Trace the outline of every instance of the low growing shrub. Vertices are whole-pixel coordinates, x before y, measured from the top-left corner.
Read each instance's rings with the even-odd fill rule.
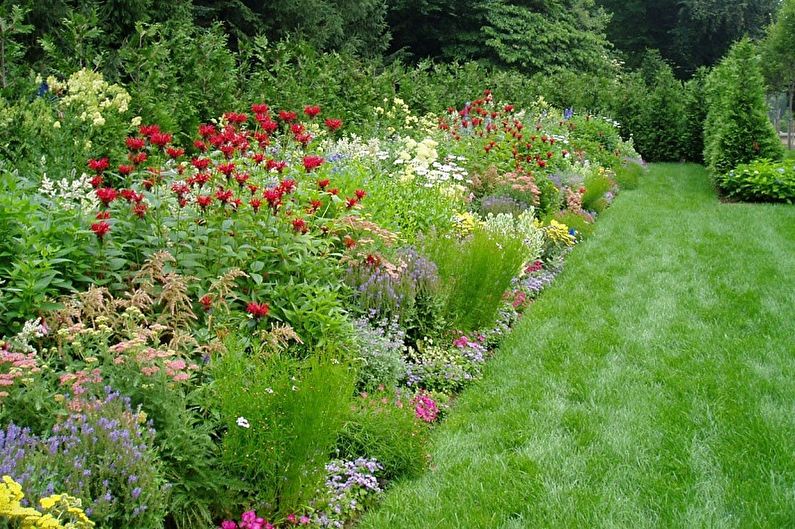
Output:
[[[795,199],[795,165],[792,161],[778,162],[772,162],[768,160],[757,160],[750,163],[740,165],[727,173],[716,176],[716,182],[721,191],[727,196],[731,198],[750,201],[763,201],[792,203]]]

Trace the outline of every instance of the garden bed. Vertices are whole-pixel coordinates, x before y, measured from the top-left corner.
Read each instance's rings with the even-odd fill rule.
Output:
[[[0,176],[5,195],[16,197],[0,218],[9,237],[0,250],[10,264],[0,267],[2,355],[0,361],[0,451],[9,519],[55,515],[86,528],[85,516],[102,528],[313,526],[341,527],[373,502],[390,481],[419,474],[427,464],[425,445],[428,429],[445,416],[451,397],[480,376],[485,361],[526,308],[559,271],[569,250],[590,233],[597,215],[610,205],[633,151],[609,120],[560,112],[540,100],[531,108],[517,109],[486,92],[472,103],[418,118],[397,98],[375,109],[383,133],[370,139],[345,134],[344,117],[328,116],[316,105],[289,112],[260,103],[201,125],[192,141],[183,141],[154,124],[119,123],[118,145],[88,161],[85,172],[72,178],[28,177],[6,171]],[[65,121],[82,111],[68,104],[69,86],[52,81]]]

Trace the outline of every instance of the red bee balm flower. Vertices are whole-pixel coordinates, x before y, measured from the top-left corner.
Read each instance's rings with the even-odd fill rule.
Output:
[[[110,232],[110,224],[104,221],[100,221],[92,224],[90,228],[92,232],[96,235],[99,240],[102,241],[106,235]]]
[[[258,212],[260,208],[262,203],[260,199],[252,198],[249,203],[252,208],[255,212],[255,213]]]
[[[200,171],[207,169],[210,163],[210,159],[204,158],[194,158],[190,161],[194,167]]]
[[[196,201],[201,208],[203,210],[204,210],[212,203],[213,197],[209,195],[201,195],[197,196]]]
[[[267,316],[269,312],[269,305],[266,303],[251,302],[247,304],[246,311],[250,314],[255,318],[259,319]]]
[[[132,208],[132,213],[139,218],[143,219],[148,209],[148,204],[141,202],[137,202]]]
[[[219,189],[215,194],[215,196],[221,203],[225,204],[232,199],[234,193],[230,190]]]
[[[88,167],[95,172],[100,173],[107,169],[109,166],[109,160],[106,156],[104,158],[88,160]]]
[[[203,296],[199,299],[199,303],[203,306],[202,307],[205,312],[209,312],[211,310],[212,306],[213,299],[211,295],[208,294]]]
[[[361,189],[357,189],[356,191],[355,189],[355,194],[358,200],[362,200],[366,195],[366,193],[365,191]]]
[[[128,137],[125,141],[126,146],[131,150],[136,151],[143,149],[145,145],[145,140],[142,138],[132,137]]]
[[[101,211],[96,214],[96,219],[99,220],[105,220],[110,219],[111,216],[109,211]]]
[[[185,154],[185,150],[181,148],[170,147],[166,149],[166,151],[169,156],[174,159],[178,158]]]
[[[217,170],[225,175],[225,177],[229,178],[231,174],[235,169],[235,165],[232,161],[228,163],[220,164],[217,166]]]
[[[319,106],[315,105],[309,105],[304,107],[304,112],[309,118],[313,118],[320,114],[321,113],[321,109]]]
[[[297,114],[294,112],[282,110],[278,113],[279,120],[280,119],[285,122],[291,122],[297,119]]]
[[[319,156],[314,155],[310,155],[303,158],[303,164],[307,172],[310,172],[318,167],[324,163],[324,158]]]
[[[342,120],[333,118],[329,118],[325,119],[325,124],[328,129],[333,132],[337,131],[338,130],[342,127]]]
[[[216,130],[214,125],[210,124],[200,124],[198,128],[199,135],[203,137],[208,137],[216,134]]]
[[[100,187],[104,182],[103,176],[97,175],[93,177],[92,177],[90,181],[90,183],[94,189],[96,189]]]
[[[330,184],[330,180],[328,179],[322,179],[318,181],[318,185],[321,190],[323,190]]]
[[[303,234],[307,233],[308,229],[307,224],[305,220],[300,218],[297,218],[292,221],[292,225],[295,231],[299,233]]]
[[[142,125],[139,127],[139,131],[142,135],[150,137],[155,134],[160,133],[160,129],[158,125],[155,124],[151,125]]]
[[[172,141],[172,135],[170,134],[160,132],[156,132],[150,136],[150,140],[152,144],[162,148]]]
[[[133,155],[130,155],[129,159],[133,164],[138,165],[139,165],[147,161],[148,157],[147,153],[145,152],[140,152]]]
[[[132,165],[124,165],[124,164],[118,166],[118,170],[119,174],[123,176],[127,176],[132,173],[132,171],[136,168]]]
[[[256,103],[251,105],[251,111],[256,114],[264,114],[268,112],[270,107],[266,104],[262,103]]]
[[[112,188],[98,188],[95,192],[98,199],[106,206],[116,199],[118,194],[116,190]]]

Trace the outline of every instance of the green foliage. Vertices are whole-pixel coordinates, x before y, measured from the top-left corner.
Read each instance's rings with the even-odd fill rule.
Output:
[[[208,28],[196,27],[189,19],[175,19],[164,24],[136,25],[134,34],[119,51],[122,72],[130,79],[130,86],[135,112],[147,122],[159,123],[165,130],[180,131],[187,134],[193,134],[198,124],[220,116],[223,112],[238,107],[236,103],[239,92],[238,66],[236,57],[228,47],[228,37],[218,23]]]
[[[90,278],[86,276],[91,268],[90,259],[86,247],[89,240],[85,231],[79,225],[80,211],[55,208],[47,201],[35,196],[30,186],[15,173],[0,170],[0,226],[4,234],[0,247],[0,335],[17,332],[21,322],[56,306],[51,300],[59,294],[89,284]]]
[[[707,84],[708,92],[708,112],[705,124],[705,162],[715,173],[723,173],[738,165],[760,157],[779,161],[783,155],[783,147],[776,131],[768,118],[764,84],[756,48],[749,40],[744,39],[733,46],[729,54],[709,76]]]
[[[561,211],[554,216],[555,220],[564,224],[568,227],[575,230],[577,240],[585,239],[589,237],[593,234],[595,227],[594,223],[590,222],[581,215],[571,211]]]
[[[703,163],[704,143],[704,128],[707,115],[708,104],[706,94],[706,85],[709,69],[701,68],[695,72],[693,77],[685,83],[684,106],[684,126],[682,140],[682,154],[686,160],[698,163]]]
[[[373,324],[366,318],[360,318],[354,322],[357,334],[357,344],[359,348],[358,359],[359,363],[357,387],[363,391],[374,391],[378,388],[391,388],[396,386],[405,373],[405,365],[402,355],[405,347],[403,342],[404,334],[397,322],[382,321],[377,324]]]
[[[685,92],[681,82],[674,77],[671,67],[662,61],[657,53],[648,53],[641,71],[626,76],[622,85],[622,92],[617,103],[617,117],[622,124],[622,132],[626,138],[631,136],[634,141],[634,146],[644,159],[651,161],[663,161],[680,160],[683,155],[684,114]]]
[[[526,257],[524,243],[518,238],[495,235],[481,228],[476,228],[472,235],[462,240],[437,235],[426,241],[426,250],[428,254],[437,265],[447,297],[446,308],[448,319],[457,330],[467,331],[485,328],[494,322],[503,294]]]
[[[608,19],[601,10],[595,8],[592,0],[557,0],[529,3],[506,0],[470,0],[466,2],[453,2],[446,0],[413,1],[405,0],[394,4],[389,18],[394,26],[393,49],[405,51],[421,57],[443,57],[449,60],[483,60],[495,65],[511,67],[527,73],[548,72],[568,69],[580,72],[596,72],[609,67],[608,51],[610,46],[603,33]]]
[[[383,477],[388,480],[405,479],[418,476],[426,467],[426,431],[421,422],[416,420],[412,407],[396,398],[388,392],[379,392],[367,396],[357,401],[351,416],[340,434],[337,444],[338,456],[345,459],[374,458],[383,466]]]
[[[282,354],[274,354],[267,357],[249,355],[232,342],[229,349],[212,367],[215,401],[221,421],[226,428],[222,444],[222,457],[229,474],[240,480],[238,485],[246,498],[255,498],[272,506],[273,511],[287,515],[306,505],[322,482],[324,466],[348,415],[355,382],[355,372],[343,362],[317,356],[301,361]]]
[[[608,67],[607,52],[609,45],[604,35],[605,18],[601,12],[593,10],[593,1],[568,1],[559,0],[546,2],[537,7],[528,7],[519,3],[504,1],[482,3],[485,11],[485,25],[480,29],[487,56],[496,63],[531,73],[540,72],[550,73],[559,70],[572,70],[586,72],[602,71]]]
[[[156,434],[154,444],[158,451],[164,478],[172,484],[169,497],[167,518],[176,528],[187,529],[204,525],[211,526],[217,515],[233,503],[228,490],[232,483],[220,464],[219,453],[214,437],[217,424],[208,413],[200,414],[198,390],[191,393],[181,385],[176,385],[162,372],[155,376],[144,376],[138,367],[130,362],[116,365],[108,361],[107,376],[111,386],[130,398],[133,404],[140,407],[152,421]],[[214,403],[207,403],[207,407],[212,409]]]
[[[795,165],[792,161],[778,162],[771,162],[770,160],[760,159],[746,164],[742,164],[724,174],[720,174],[715,177],[716,182],[721,191],[730,198],[749,201],[761,201],[795,203]]]
[[[24,76],[24,68],[21,63],[25,52],[25,46],[19,41],[19,37],[33,32],[33,25],[23,23],[28,10],[18,5],[9,6],[11,11],[5,11],[7,4],[3,1],[4,14],[0,18],[0,94],[4,95],[8,92],[12,92],[18,78]]]
[[[607,175],[596,172],[592,172],[591,174],[587,175],[584,181],[585,192],[582,196],[582,207],[587,211],[594,211],[600,214],[607,206],[605,195],[613,189],[614,184],[613,180]]]
[[[597,0],[598,4],[612,14],[607,30],[608,38],[621,53],[628,66],[634,68],[639,66],[645,50],[650,48],[660,50],[664,58],[673,64],[678,75],[686,78],[701,66],[710,66],[719,61],[733,43],[744,35],[749,35],[755,38],[763,34],[764,28],[779,7],[779,0],[726,0],[719,2],[712,0]]]
[[[645,170],[642,164],[634,160],[625,160],[616,170],[615,179],[621,189],[626,189],[631,190],[637,188]]]

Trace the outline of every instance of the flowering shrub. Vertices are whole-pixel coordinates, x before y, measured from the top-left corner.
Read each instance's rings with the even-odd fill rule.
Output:
[[[2,470],[20,483],[29,498],[42,498],[53,493],[56,488],[65,490],[82,501],[86,515],[106,527],[128,527],[130,523],[143,528],[160,526],[165,515],[167,490],[164,486],[152,446],[154,432],[144,424],[145,417],[131,408],[129,401],[106,387],[104,398],[81,399],[81,411],[71,413],[61,422],[56,423],[51,436],[44,438],[35,437],[27,430],[10,425],[1,437],[0,450],[9,457]]]
[[[407,354],[406,384],[413,388],[419,388],[446,393],[451,393],[461,389],[468,383],[480,375],[482,365],[485,360],[483,347],[479,344],[458,338],[452,346],[426,345],[420,349],[410,349]]]

